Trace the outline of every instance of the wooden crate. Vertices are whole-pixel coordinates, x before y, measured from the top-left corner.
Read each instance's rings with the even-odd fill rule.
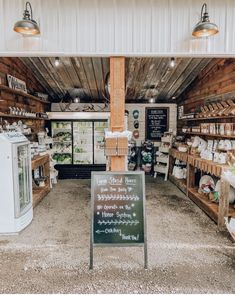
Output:
[[[105,155],[108,156],[116,156],[117,154],[117,138],[115,137],[113,138],[106,138],[105,141]]]
[[[117,155],[121,156],[125,156],[128,155],[128,138],[126,137],[118,137],[117,140]]]

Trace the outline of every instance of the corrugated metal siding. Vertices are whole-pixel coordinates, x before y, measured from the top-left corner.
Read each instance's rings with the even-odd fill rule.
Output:
[[[0,54],[17,55],[35,55],[39,54],[50,55],[56,54],[79,55],[152,55],[177,54],[181,55],[210,54],[235,54],[235,17],[235,0],[207,0],[210,19],[219,25],[220,32],[217,36],[206,39],[194,39],[191,35],[192,28],[198,20],[203,2],[199,0],[85,0],[31,0],[35,19],[40,23],[42,33],[40,37],[23,37],[16,33],[12,29],[15,22],[22,17],[25,0],[0,0]]]

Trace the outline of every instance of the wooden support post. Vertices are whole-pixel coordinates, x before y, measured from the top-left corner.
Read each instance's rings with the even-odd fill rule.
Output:
[[[117,131],[124,131],[125,127],[125,57],[111,57],[110,60],[110,114],[110,128],[112,132]],[[111,156],[111,171],[125,171],[126,167],[126,160],[125,156]]]
[[[220,194],[219,203],[218,222],[218,226],[219,230],[222,230],[224,226],[224,217],[228,216],[229,208],[229,197],[230,185],[222,176],[221,179],[221,183]]]
[[[195,183],[195,168],[191,165],[189,164],[191,163],[187,163],[187,197],[189,193],[189,189],[193,187],[194,187]]]

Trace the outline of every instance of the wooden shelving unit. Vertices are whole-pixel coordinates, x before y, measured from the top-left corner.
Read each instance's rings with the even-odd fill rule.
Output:
[[[26,116],[22,116],[9,114],[5,114],[0,112],[0,117],[7,118],[15,118],[19,119],[32,120],[50,120],[47,118],[31,117]]]
[[[222,119],[235,119],[235,115],[231,116],[220,116],[208,117],[192,118],[178,119],[181,121],[197,121],[201,120],[199,121],[204,120],[212,120],[217,119],[215,120]]]
[[[230,186],[228,182],[221,178],[221,192],[220,196],[219,203],[215,203],[209,200],[205,195],[198,193],[198,189],[195,185],[195,167],[205,173],[211,174],[215,176],[220,178],[222,174],[223,169],[229,168],[228,166],[215,163],[212,161],[205,160],[200,158],[200,157],[180,152],[175,149],[170,149],[170,170],[172,170],[174,164],[174,159],[182,160],[187,163],[187,184],[184,180],[176,179],[173,175],[169,174],[169,179],[180,189],[194,202],[209,216],[217,223],[219,229],[223,229],[224,223],[224,216],[230,216],[235,217],[235,208],[229,204],[228,198]]]
[[[188,197],[195,203],[209,216],[217,223],[218,222],[219,212],[219,208],[218,204],[210,201],[207,197],[202,194],[199,194],[198,192],[198,188],[188,188]],[[234,209],[230,204],[229,209],[228,216],[235,217],[235,211]]]
[[[24,92],[17,90],[12,89],[7,86],[3,85],[0,85],[0,91],[4,91],[12,94],[16,94],[14,95],[25,97],[35,101],[39,102],[43,104],[49,104],[51,103],[43,100],[42,100],[39,98]]]
[[[187,194],[187,181],[184,179],[177,179],[174,175],[170,174],[169,175],[169,180],[177,186],[183,193]]]
[[[184,134],[193,135],[204,136],[218,138],[234,139],[235,139],[235,135],[227,135],[211,134],[204,133],[192,132],[181,132]]]
[[[37,207],[36,206],[50,191],[50,159],[49,155],[45,155],[43,156],[38,156],[34,157],[31,163],[32,169],[33,170],[34,170],[41,166],[43,167],[44,176],[48,177],[47,178],[46,183],[44,187],[33,187],[33,207]]]

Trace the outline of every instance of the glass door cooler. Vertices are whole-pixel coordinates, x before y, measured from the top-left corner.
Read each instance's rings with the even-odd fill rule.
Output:
[[[93,164],[93,122],[88,121],[84,121],[82,122],[73,122],[73,163],[76,164],[83,164],[81,165],[89,164],[89,165]]]
[[[67,121],[55,121],[57,122],[52,122],[52,130],[53,146],[52,150],[53,156],[52,156],[54,161],[55,160],[57,164],[72,164],[72,123]]]
[[[0,195],[0,234],[17,233],[26,227],[31,222],[33,217],[32,200],[32,183],[31,160],[30,144],[25,136],[18,132],[8,132],[4,133],[0,133],[0,188],[1,186]]]
[[[105,144],[105,129],[109,128],[108,127],[108,122],[102,121],[95,121],[94,124],[94,164],[104,164],[106,163],[105,148],[104,150]]]
[[[95,170],[102,171],[106,169],[106,159],[104,149],[105,131],[108,127],[108,120],[101,119],[101,120],[94,119],[84,120],[70,120],[52,121],[51,126],[53,142],[53,152],[52,156],[56,163],[56,167],[59,171],[59,178],[89,178],[90,172]]]

